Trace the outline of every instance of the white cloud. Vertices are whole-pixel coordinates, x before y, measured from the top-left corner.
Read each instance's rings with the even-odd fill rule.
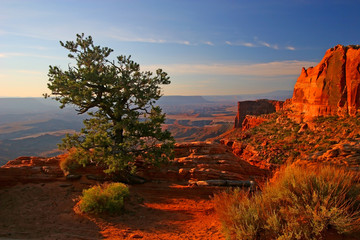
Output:
[[[291,46],[287,46],[286,49],[289,50],[293,51],[297,49],[296,48]]]
[[[177,43],[187,45],[191,45],[189,41],[177,41]]]
[[[210,46],[215,46],[213,45],[215,44],[210,41],[207,41],[203,43]]]
[[[241,44],[242,46],[251,47],[255,47],[255,44],[246,42]]]
[[[233,65],[215,64],[210,65],[202,64],[197,64],[193,65],[189,64],[177,64],[150,66],[143,66],[144,69],[153,71],[158,68],[162,68],[163,70],[171,75],[174,74],[199,74],[212,75],[210,74],[219,75],[227,75],[250,76],[264,76],[262,77],[276,76],[299,75],[301,72],[302,67],[308,67],[317,65],[317,62],[299,61],[294,60],[292,61],[270,62],[266,63],[246,64],[231,64]]]

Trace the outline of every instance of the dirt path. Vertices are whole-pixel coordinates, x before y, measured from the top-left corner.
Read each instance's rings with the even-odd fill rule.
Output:
[[[127,212],[120,216],[104,216],[96,217],[89,215],[79,214],[73,209],[76,202],[76,198],[80,195],[83,188],[88,188],[92,182],[88,181],[79,181],[71,183],[63,182],[19,185],[0,189],[0,239],[106,239],[170,239],[174,240],[187,239],[207,239],[216,240],[224,238],[219,230],[220,225],[216,217],[210,197],[214,192],[219,191],[219,188],[191,187],[161,182],[130,186],[132,201],[126,206]]]

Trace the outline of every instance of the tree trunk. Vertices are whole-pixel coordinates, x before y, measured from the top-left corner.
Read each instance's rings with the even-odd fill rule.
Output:
[[[122,128],[118,128],[117,125],[117,121],[114,120],[113,122],[115,130],[115,142],[116,144],[120,144],[124,142],[124,138],[123,133],[124,135],[124,129]]]

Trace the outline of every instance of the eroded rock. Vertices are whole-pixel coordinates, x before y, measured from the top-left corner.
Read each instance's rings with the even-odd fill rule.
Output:
[[[292,117],[299,121],[306,120],[319,116],[343,116],[347,115],[354,116],[360,111],[360,51],[359,46],[346,46],[338,45],[333,48],[328,50],[320,63],[317,66],[306,69],[304,67],[295,85],[293,96],[291,101],[290,108],[293,112]]]

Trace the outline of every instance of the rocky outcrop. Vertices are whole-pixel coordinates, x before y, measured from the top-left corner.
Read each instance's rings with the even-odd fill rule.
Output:
[[[319,116],[339,115],[340,116],[349,115],[354,116],[360,112],[360,46],[346,46],[339,45],[328,50],[320,63],[315,67],[311,67],[307,69],[303,68],[301,73],[295,85],[292,99],[290,107],[293,113],[293,118],[300,120],[304,120]]]
[[[24,184],[31,183],[43,183],[59,181],[62,182],[80,180],[80,179],[100,182],[111,179],[103,172],[103,168],[93,165],[78,168],[72,173],[65,176],[64,172],[60,169],[60,163],[66,155],[58,155],[60,156],[50,158],[36,157],[20,157],[14,160],[9,161],[6,165],[0,167],[0,187],[15,185],[20,183]]]
[[[225,146],[219,143],[205,142],[195,142],[191,143],[175,144],[175,158],[167,165],[159,167],[148,166],[139,160],[138,165],[138,176],[143,177],[148,180],[159,180],[189,182],[194,181],[221,180],[225,180],[225,185],[238,184],[240,180],[262,180],[267,176],[268,171],[253,166],[237,157]],[[109,176],[105,175],[102,168],[95,166],[89,166],[77,169],[66,177],[59,166],[60,162],[65,155],[61,155],[53,158],[29,157],[20,157],[9,162],[0,168],[0,187],[15,185],[19,183],[42,183],[58,181],[76,181],[80,179],[83,181],[101,181],[110,180]],[[235,182],[230,181],[235,179]]]
[[[259,125],[265,121],[266,121],[269,119],[265,116],[261,116],[247,115],[243,121],[242,124],[242,131],[245,131]]]
[[[244,119],[245,119],[247,115],[252,115],[259,116],[259,115],[272,113],[280,110],[283,106],[283,101],[272,100],[260,99],[262,100],[248,101],[242,101],[238,102],[238,112],[236,117],[235,120],[234,128],[242,128]]]
[[[253,166],[234,155],[231,150],[224,145],[218,143],[206,142],[193,142],[191,143],[177,143],[175,146],[175,159],[170,162],[167,166],[163,166],[160,168],[155,168],[151,166],[143,167],[138,169],[138,174],[146,179],[157,180],[190,181],[188,182],[210,180],[238,180],[261,179],[265,178],[269,172],[266,170]]]
[[[346,166],[353,170],[360,171],[359,163],[360,155],[360,140],[354,140],[350,141],[348,140],[344,140],[331,146],[326,150],[321,151],[317,151],[309,155],[309,159],[313,162],[317,162],[328,163],[339,166]]]
[[[10,161],[5,165],[0,168],[0,186],[6,186],[15,185],[19,183],[37,183],[46,182],[57,181],[61,179],[65,179],[62,171],[59,166],[60,159],[57,157],[50,158],[32,157],[20,157],[16,159],[11,161]]]

